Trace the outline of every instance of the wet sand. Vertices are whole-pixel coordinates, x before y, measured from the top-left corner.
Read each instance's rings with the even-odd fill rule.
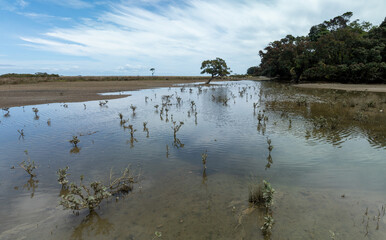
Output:
[[[152,88],[165,87],[169,87],[175,84],[185,83],[202,82],[202,79],[192,80],[183,80],[174,79],[170,80],[144,80],[121,81],[90,81],[68,82],[43,82],[30,84],[0,85],[0,108],[40,104],[64,102],[79,102],[97,100],[112,99],[124,97],[127,95],[111,95],[107,96],[99,95],[99,93],[127,91]]]
[[[302,84],[294,85],[294,86],[302,88],[324,89],[332,89],[350,91],[357,91],[378,92],[385,92],[386,94],[386,84],[350,84],[330,83],[306,83]]]

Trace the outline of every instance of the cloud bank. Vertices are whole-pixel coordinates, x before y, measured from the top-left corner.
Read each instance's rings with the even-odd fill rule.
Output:
[[[349,11],[354,11],[353,20],[357,18],[379,24],[385,16],[386,5],[385,1],[371,0],[366,1],[320,0],[229,1],[219,0],[210,1],[192,0],[177,4],[175,2],[158,0],[148,1],[124,1],[117,3],[111,3],[107,9],[97,17],[84,19],[80,23],[68,28],[56,28],[35,36],[21,36],[25,47],[75,57],[86,57],[93,60],[85,63],[80,67],[93,70],[97,61],[98,68],[102,66],[107,73],[116,74],[149,74],[149,67],[155,67],[159,75],[198,75],[200,64],[203,60],[218,57],[224,58],[235,73],[245,73],[247,68],[259,63],[258,51],[266,46],[269,42],[283,37],[288,34],[299,35],[306,35],[311,26]],[[80,7],[91,7],[84,1],[72,0],[71,4]]]

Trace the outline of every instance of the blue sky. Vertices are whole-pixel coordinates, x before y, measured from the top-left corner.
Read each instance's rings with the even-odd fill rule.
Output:
[[[382,0],[247,0],[187,0],[183,1],[149,0],[102,0],[98,1],[74,0],[0,0],[0,74],[12,72],[21,73],[50,72],[65,75],[151,75],[149,69],[154,67],[157,75],[199,75],[201,62],[206,59],[223,58],[234,73],[245,73],[248,67],[258,65],[260,61],[257,53],[270,42],[281,38],[288,34],[299,35],[306,35],[310,27],[348,11],[354,12],[353,19],[366,20],[378,26],[386,16],[386,1]]]

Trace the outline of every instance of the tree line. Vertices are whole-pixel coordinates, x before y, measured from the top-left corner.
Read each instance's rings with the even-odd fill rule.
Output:
[[[297,82],[302,81],[325,81],[347,83],[386,83],[386,19],[378,26],[372,26],[370,22],[349,21],[353,14],[352,12],[348,12],[310,28],[309,35],[296,37],[289,35],[279,40],[269,43],[263,51],[258,52],[262,63],[258,66],[250,67],[246,72],[250,75],[260,75],[282,79],[293,80]]]

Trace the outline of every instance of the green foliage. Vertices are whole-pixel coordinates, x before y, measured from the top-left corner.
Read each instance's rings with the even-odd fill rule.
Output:
[[[264,223],[262,227],[261,226],[262,233],[263,231],[264,236],[270,236],[273,227],[274,221],[273,217],[270,215],[268,215],[264,217]]]
[[[68,182],[67,177],[67,172],[69,168],[67,165],[66,168],[60,169],[57,170],[58,180],[57,180],[62,186],[66,186]]]
[[[206,60],[202,62],[201,69],[201,74],[209,74],[211,75],[211,79],[208,80],[206,84],[209,84],[212,79],[218,77],[222,77],[226,76],[230,74],[230,68],[229,68],[224,60],[220,58],[217,58],[213,60]]]
[[[261,59],[260,70],[262,75],[284,79],[292,79],[298,82],[299,80],[312,81],[327,81],[347,83],[386,83],[386,52],[385,48],[386,44],[386,18],[379,27],[372,27],[371,23],[357,21],[349,22],[353,12],[348,12],[330,20],[314,26],[310,30],[308,36],[295,37],[288,35],[284,38],[270,43],[264,50],[259,52]]]
[[[256,66],[254,66],[247,69],[247,75],[258,76],[261,74],[261,70],[260,67]]]

